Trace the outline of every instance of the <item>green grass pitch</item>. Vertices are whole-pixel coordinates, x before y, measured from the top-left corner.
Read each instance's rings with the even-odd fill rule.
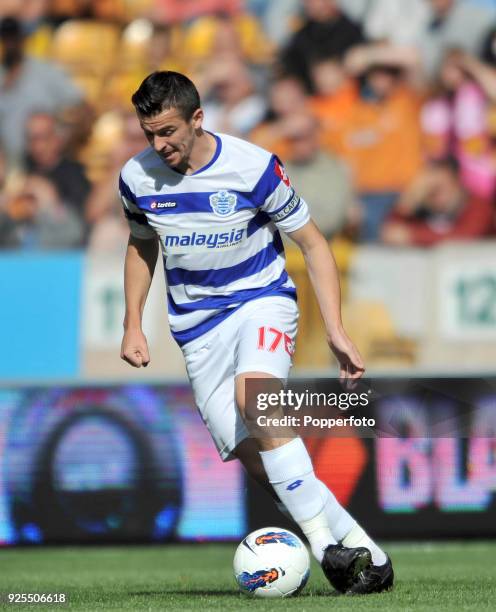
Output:
[[[333,596],[318,566],[314,562],[309,583],[300,596],[288,599],[265,600],[248,598],[238,593],[232,574],[233,545],[140,546],[7,549],[0,551],[0,592],[66,593],[69,601],[67,606],[7,604],[4,598],[0,608],[7,610],[117,610],[218,611],[259,610],[304,611],[378,610],[382,611],[496,610],[496,542],[435,544],[398,544],[385,546],[393,558],[397,578],[395,590],[384,594],[349,598]]]

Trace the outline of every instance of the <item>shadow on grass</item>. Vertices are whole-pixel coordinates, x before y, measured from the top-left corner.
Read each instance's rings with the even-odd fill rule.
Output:
[[[193,595],[216,596],[227,596],[231,597],[240,595],[235,591],[203,589],[186,589],[182,590],[170,589],[165,589],[158,591],[134,591],[128,592],[128,595],[148,597],[152,596],[177,595],[189,596]]]
[[[246,595],[235,590],[204,589],[196,588],[189,588],[187,589],[169,589],[150,591],[152,590],[132,591],[128,592],[128,595],[133,596],[154,597],[170,595],[177,596],[204,596],[227,597],[236,597],[245,600],[251,599],[249,595]],[[298,595],[298,599],[304,598],[327,597],[339,597],[342,595],[336,591],[327,591],[323,589],[316,589],[311,591],[304,591]]]

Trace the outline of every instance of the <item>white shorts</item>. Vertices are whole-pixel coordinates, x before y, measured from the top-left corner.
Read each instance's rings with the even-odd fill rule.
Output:
[[[183,348],[187,371],[199,412],[213,439],[223,461],[233,459],[232,452],[237,445],[249,435],[236,406],[235,397],[235,377],[244,372],[263,372],[283,380],[287,379],[290,368],[297,328],[298,308],[294,300],[281,296],[271,296],[249,301],[213,329]]]

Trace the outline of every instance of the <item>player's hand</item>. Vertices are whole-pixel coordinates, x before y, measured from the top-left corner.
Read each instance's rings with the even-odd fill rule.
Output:
[[[338,361],[340,369],[340,379],[346,381],[351,381],[359,379],[365,371],[364,362],[358,350],[342,328],[333,331],[328,338],[328,343]]]
[[[129,329],[125,331],[121,347],[121,358],[132,366],[137,368],[142,367],[146,367],[150,361],[149,352],[146,337],[140,329]]]

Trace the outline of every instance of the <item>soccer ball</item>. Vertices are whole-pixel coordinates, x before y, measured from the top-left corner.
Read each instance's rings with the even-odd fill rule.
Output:
[[[266,597],[284,597],[298,594],[306,584],[310,573],[310,559],[306,548],[302,541],[292,532],[276,527],[267,527],[250,533],[239,545],[234,556],[234,574],[241,591],[253,596]]]

